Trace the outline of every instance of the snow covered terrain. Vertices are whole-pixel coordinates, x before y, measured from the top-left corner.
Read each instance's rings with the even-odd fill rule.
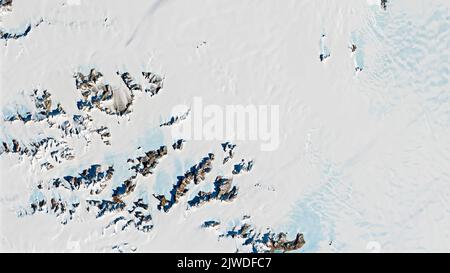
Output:
[[[110,0],[0,0],[0,251],[41,252],[377,252],[450,252],[450,2],[446,0],[282,0],[134,0],[130,1]],[[236,112],[236,120],[227,118]]]

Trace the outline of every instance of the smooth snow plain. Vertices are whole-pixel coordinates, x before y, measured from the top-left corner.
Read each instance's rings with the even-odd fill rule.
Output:
[[[182,0],[123,1],[51,0],[35,1],[13,0],[12,11],[1,13],[1,30],[19,32],[43,20],[25,36],[18,39],[1,40],[1,107],[3,115],[12,107],[23,107],[24,95],[35,89],[47,89],[69,114],[79,113],[75,103],[80,97],[72,75],[79,70],[86,74],[92,67],[102,72],[109,82],[123,85],[116,71],[127,71],[137,76],[143,71],[151,71],[164,76],[164,87],[156,97],[137,95],[129,117],[108,116],[96,111],[92,112],[94,123],[107,125],[111,132],[111,145],[106,147],[98,136],[93,136],[89,145],[78,139],[67,139],[77,157],[44,172],[33,162],[13,154],[1,154],[0,159],[0,251],[57,251],[108,252],[117,250],[145,252],[235,252],[243,243],[233,238],[219,238],[220,230],[202,229],[201,224],[208,220],[218,220],[227,228],[239,223],[244,215],[251,215],[251,224],[262,230],[287,231],[290,238],[298,232],[303,232],[306,243],[298,252],[401,252],[450,251],[450,89],[449,81],[450,56],[450,3],[444,0],[390,0],[385,11],[376,0],[287,0],[283,1],[265,0],[228,1]],[[157,211],[152,193],[168,193],[177,176],[210,152],[222,155],[220,144],[227,140],[188,140],[182,151],[170,151],[170,156],[161,161],[154,175],[139,179],[136,191],[150,201],[154,227],[148,234],[132,229],[122,232],[103,231],[110,218],[96,219],[93,214],[81,213],[64,226],[54,215],[39,213],[19,218],[18,211],[28,205],[38,181],[74,174],[93,164],[115,164],[114,184],[129,176],[126,160],[136,156],[138,146],[145,151],[172,144],[170,128],[158,127],[172,116],[172,106],[180,104],[190,105],[194,97],[200,97],[204,105],[279,105],[279,145],[274,151],[262,151],[259,141],[248,140],[232,141],[237,144],[235,160],[254,159],[253,171],[233,178],[240,191],[235,201],[228,203],[215,202],[187,211],[185,199],[168,213]],[[58,135],[57,131],[45,126],[5,122],[2,115],[0,135],[2,141],[14,138],[29,141],[39,135]],[[318,57],[325,49],[331,55],[322,62]],[[220,166],[213,172],[226,173],[231,171]],[[357,44],[357,51],[352,54],[349,45]]]

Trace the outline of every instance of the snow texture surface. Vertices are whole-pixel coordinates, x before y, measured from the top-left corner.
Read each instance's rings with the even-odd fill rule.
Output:
[[[27,252],[253,252],[276,251],[314,252],[450,252],[450,1],[442,0],[379,0],[242,0],[132,0],[44,0],[38,1],[2,0],[0,13],[0,250]],[[272,124],[278,138],[273,149],[263,149],[266,139],[220,137],[174,138],[174,130],[195,120],[199,100],[204,108],[225,111],[227,106],[278,106],[277,118]],[[186,105],[187,109],[174,111],[177,105]],[[214,117],[208,123],[221,126]],[[244,128],[254,128],[252,121]]]

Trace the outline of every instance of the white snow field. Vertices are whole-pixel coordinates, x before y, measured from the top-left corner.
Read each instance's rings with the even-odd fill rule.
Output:
[[[446,0],[387,0],[385,9],[379,0],[141,0],[44,0],[40,1],[2,0],[0,15],[0,93],[0,250],[4,252],[250,252],[254,251],[337,252],[450,252],[450,2]],[[237,135],[226,135],[230,127],[223,121],[231,108],[241,106],[249,111],[249,117],[236,126]],[[175,133],[193,123],[193,137],[183,135],[180,149],[174,149]]]

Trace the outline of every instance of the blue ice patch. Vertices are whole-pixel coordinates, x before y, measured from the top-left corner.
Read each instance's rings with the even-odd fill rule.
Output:
[[[362,69],[364,68],[364,50],[365,44],[364,40],[359,32],[352,32],[351,37],[352,42],[357,46],[357,48],[354,54],[356,54],[354,56],[355,68],[358,67]]]
[[[165,194],[169,192],[172,188],[175,180],[175,174],[173,178],[167,173],[164,171],[158,171],[156,175],[156,181],[153,188],[155,194]]]
[[[149,129],[141,136],[137,139],[137,142],[138,146],[142,147],[144,151],[155,150],[157,149],[165,143],[165,138],[162,130],[158,127],[154,127]]]
[[[45,198],[44,194],[40,191],[36,189],[34,189],[29,199],[30,204],[36,204],[40,202],[41,201],[45,200]]]

